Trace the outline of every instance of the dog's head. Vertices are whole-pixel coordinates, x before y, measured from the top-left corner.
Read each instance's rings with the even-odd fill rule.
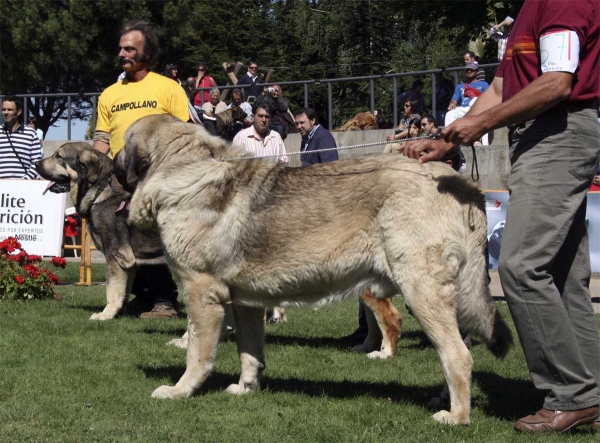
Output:
[[[114,157],[114,168],[116,177],[126,191],[133,193],[144,180],[154,166],[161,164],[185,164],[185,159],[215,158],[217,152],[223,149],[224,141],[216,137],[212,137],[202,126],[186,123],[176,118],[166,114],[143,117],[130,126],[125,135],[125,147]],[[176,165],[173,173],[177,174]]]
[[[109,177],[113,170],[113,163],[107,156],[93,149],[89,144],[80,142],[72,142],[61,145],[53,155],[36,163],[36,169],[41,177],[50,181],[49,185],[44,192],[50,191],[56,193],[70,192],[71,200],[78,205],[87,191],[96,184]]]

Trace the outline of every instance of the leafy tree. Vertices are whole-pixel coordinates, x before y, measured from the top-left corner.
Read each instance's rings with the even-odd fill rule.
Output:
[[[187,0],[129,0],[125,2],[110,0],[3,0],[0,4],[0,16],[5,18],[0,25],[0,94],[25,93],[29,94],[99,92],[114,82],[121,71],[116,56],[120,27],[125,20],[145,17],[155,24],[161,44],[158,71],[168,62],[177,62],[182,77],[196,76],[195,67],[200,60],[208,65],[212,76],[222,85],[229,81],[220,65],[225,61],[246,61],[250,58],[256,59],[261,67],[275,67],[275,81],[348,77],[401,72],[461,65],[463,53],[470,39],[483,35],[483,30],[509,15],[515,17],[522,4],[521,0],[444,2],[429,0],[414,2],[366,0],[221,0],[214,2]],[[333,84],[333,126],[339,126],[352,115],[369,109],[369,81]],[[44,132],[60,118],[64,118],[68,100],[64,98],[29,98],[28,107]],[[392,80],[377,80],[376,85],[376,105],[386,117],[392,118]],[[327,85],[318,83],[310,87],[310,105],[316,109],[322,121],[326,125]],[[72,98],[75,118],[87,118],[91,113],[92,100],[78,96]],[[284,93],[291,101],[293,110],[303,107],[303,88],[299,86],[284,87]],[[414,78],[401,78],[398,90],[408,89]],[[488,49],[484,61],[493,61],[494,51]],[[431,90],[426,77],[426,95]]]

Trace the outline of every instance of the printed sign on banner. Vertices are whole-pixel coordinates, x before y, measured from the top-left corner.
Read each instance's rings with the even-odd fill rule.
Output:
[[[28,253],[45,256],[59,256],[61,252],[64,221],[64,215],[67,195],[49,193],[42,195],[49,182],[45,180],[0,180],[0,240],[10,237],[16,237]]]
[[[509,199],[509,192],[499,192],[486,192],[486,211],[488,222],[488,245],[490,269],[498,269],[498,260],[500,255],[501,245],[506,216],[506,205]],[[590,255],[592,272],[600,272],[600,192],[589,192],[587,198],[587,202],[586,225],[588,229],[589,242],[590,246]]]

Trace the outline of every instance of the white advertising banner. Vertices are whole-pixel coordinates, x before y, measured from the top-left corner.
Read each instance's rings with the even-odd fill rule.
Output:
[[[494,191],[492,192],[486,192],[486,210],[488,222],[488,244],[490,269],[497,269],[501,246],[503,230],[506,218],[506,205],[510,196],[507,191]],[[590,250],[590,255],[592,272],[600,272],[600,192],[588,192],[587,199],[587,203],[586,224],[588,231]]]
[[[29,254],[48,256],[61,256],[66,200],[67,194],[58,194],[50,193],[42,194],[49,182],[45,180],[0,180],[0,240],[10,237],[16,237]]]

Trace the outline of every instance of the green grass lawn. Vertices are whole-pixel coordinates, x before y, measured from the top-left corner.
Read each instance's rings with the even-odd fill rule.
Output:
[[[510,442],[597,441],[599,436],[587,426],[567,437],[557,435],[532,437],[518,434],[512,428],[514,419],[539,408],[542,398],[531,385],[521,349],[517,346],[504,361],[496,361],[482,345],[475,344],[471,425],[467,427],[444,426],[435,422],[426,406],[430,397],[442,390],[443,378],[437,353],[426,345],[420,328],[405,311],[400,300],[396,301],[406,321],[397,356],[388,360],[369,360],[366,356],[338,348],[335,339],[352,331],[356,325],[357,303],[352,301],[317,310],[305,308],[288,310],[288,324],[267,325],[266,350],[267,364],[260,393],[232,397],[223,390],[239,378],[239,365],[234,341],[220,344],[213,374],[197,396],[182,400],[157,400],[149,396],[161,384],[174,384],[185,371],[185,351],[164,344],[185,332],[186,319],[150,320],[123,318],[107,322],[91,322],[87,318],[104,307],[104,286],[58,286],[62,300],[18,302],[0,301],[0,442],[401,442]],[[505,319],[509,311],[500,304]]]
[[[45,262],[44,265],[57,275],[61,283],[75,283],[79,281],[79,262],[68,262],[65,269],[56,268]],[[103,263],[93,264],[92,273],[92,282],[105,282],[106,278],[106,265]]]

